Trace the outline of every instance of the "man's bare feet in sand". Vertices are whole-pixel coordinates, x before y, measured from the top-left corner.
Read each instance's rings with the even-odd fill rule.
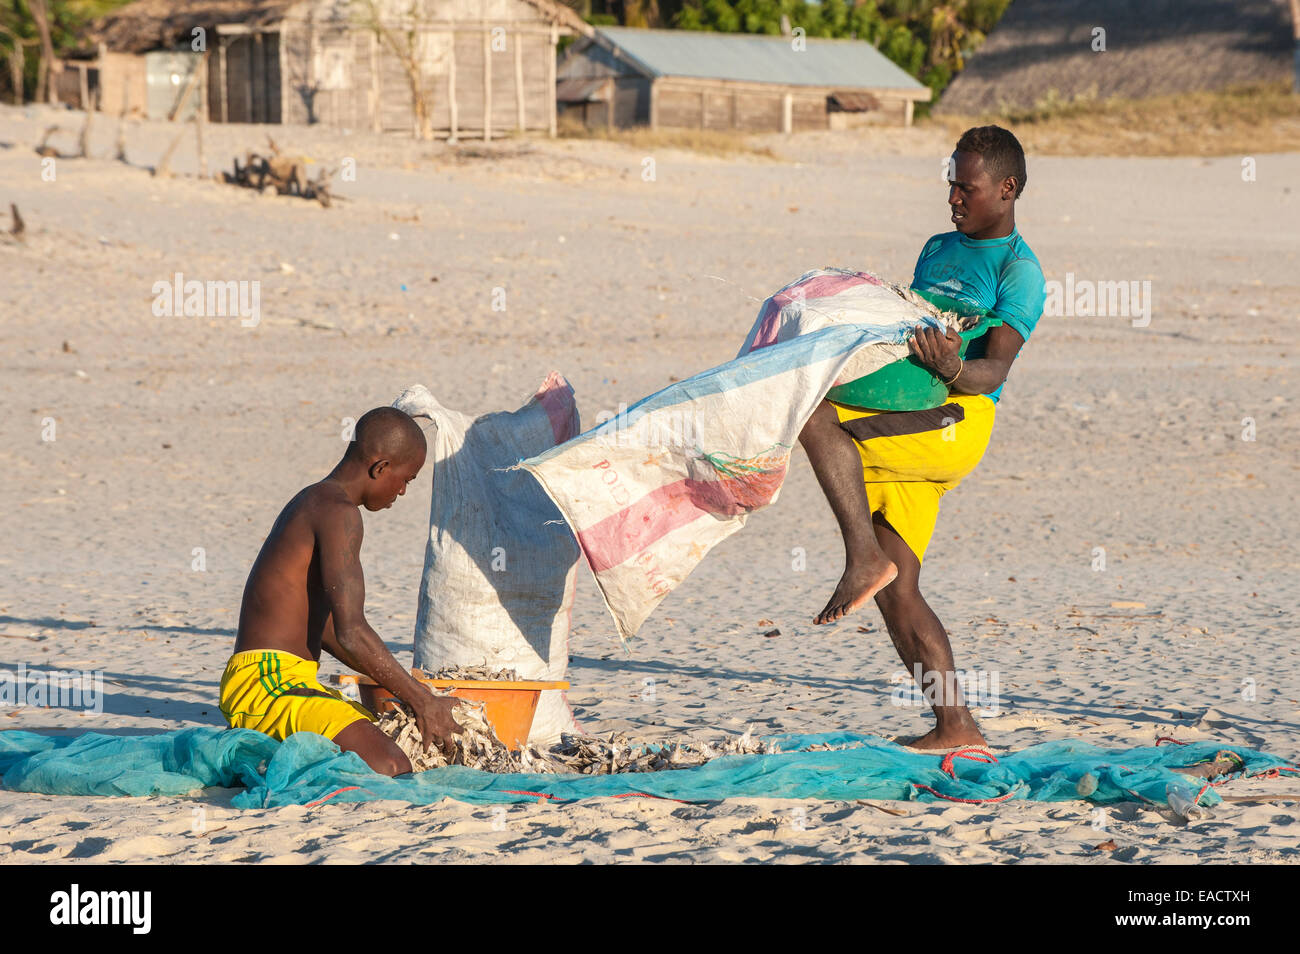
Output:
[[[980,730],[974,728],[957,731],[940,732],[937,727],[924,735],[913,739],[899,738],[896,742],[908,748],[924,750],[943,750],[963,746],[978,748],[989,748]]]
[[[896,578],[898,573],[897,567],[880,549],[849,562],[829,602],[813,621],[817,624],[832,623],[858,609]]]

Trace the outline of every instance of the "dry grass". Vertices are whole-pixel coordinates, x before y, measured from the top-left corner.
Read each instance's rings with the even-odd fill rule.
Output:
[[[1068,100],[1051,90],[1031,109],[1006,109],[980,116],[938,115],[925,121],[946,128],[954,137],[973,124],[997,123],[1013,130],[1027,150],[1039,155],[1177,156],[1241,155],[1300,150],[1300,95],[1291,92],[1287,83],[1233,88],[1218,92],[1203,92],[1135,99],[1080,97]]]
[[[666,149],[678,149],[716,157],[731,157],[744,155],[775,159],[779,158],[770,148],[755,144],[749,135],[730,131],[690,129],[664,129],[652,130],[647,127],[617,128],[590,128],[571,118],[560,117],[557,130],[560,138],[601,140],[623,144],[635,149],[650,151]]]

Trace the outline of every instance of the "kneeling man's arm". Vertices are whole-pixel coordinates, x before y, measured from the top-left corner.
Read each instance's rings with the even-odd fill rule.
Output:
[[[322,641],[323,647],[346,665],[369,676],[399,699],[415,708],[430,697],[430,693],[394,658],[382,640],[366,621],[364,614],[365,585],[359,554],[363,532],[362,516],[354,506],[341,505],[322,515],[317,529],[322,587],[331,612],[332,626],[327,626]]]

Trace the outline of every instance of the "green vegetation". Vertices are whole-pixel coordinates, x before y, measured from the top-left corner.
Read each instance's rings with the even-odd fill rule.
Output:
[[[26,98],[45,99],[44,91],[38,89],[43,83],[47,67],[42,22],[48,22],[48,48],[57,59],[76,49],[79,34],[92,20],[125,4],[128,0],[0,0],[0,61],[5,65],[0,71],[0,96],[11,101],[19,67]]]

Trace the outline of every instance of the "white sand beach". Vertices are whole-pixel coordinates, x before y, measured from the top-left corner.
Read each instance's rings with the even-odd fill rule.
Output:
[[[107,694],[101,715],[42,708],[0,708],[0,730],[133,734],[224,723],[215,703],[248,569],[281,506],[340,457],[342,421],[422,383],[447,407],[475,413],[519,407],[552,369],[573,383],[584,427],[670,382],[733,358],[762,298],[812,267],[845,265],[906,283],[924,239],[950,229],[940,169],[953,144],[933,127],[770,138],[773,154],[722,158],[594,141],[530,139],[455,147],[304,127],[275,128],[278,144],[330,167],[355,158],[356,181],[338,182],[335,208],[197,179],[191,142],[177,150],[172,180],[148,175],[171,134],[165,123],[131,124],[128,161],[60,159],[49,182],[32,147],[55,121],[77,129],[75,114],[0,106],[0,228],[13,201],[27,223],[25,243],[0,243],[0,437],[6,545],[0,549],[0,666],[104,671]],[[1296,369],[1300,362],[1300,152],[1256,156],[1256,179],[1243,182],[1241,158],[1030,158],[1017,223],[1051,281],[1149,281],[1149,324],[1141,317],[1044,317],[1012,370],[983,463],[943,504],[921,587],[950,632],[958,667],[1000,674],[1000,713],[980,721],[995,750],[1072,737],[1115,748],[1151,745],[1161,736],[1300,755],[1300,682],[1296,618],[1300,581],[1293,503],[1300,467]],[[260,811],[231,809],[228,789],[186,799],[79,798],[0,792],[0,863],[50,862],[817,862],[1294,863],[1300,859],[1300,778],[1230,782],[1220,794],[1275,799],[1225,803],[1194,824],[1136,802],[1099,810],[1085,802],[970,805],[736,799],[705,807],[639,798],[493,808],[385,802]],[[778,501],[723,544],[663,603],[626,655],[586,568],[580,568],[567,678],[581,725],[647,737],[829,731],[920,734],[932,724],[928,711],[891,704],[891,676],[902,669],[873,605],[831,627],[811,625],[841,573],[839,531],[801,451]],[[364,516],[368,618],[402,662],[409,663],[431,492],[427,468],[391,510]],[[179,272],[193,280],[260,281],[260,319],[154,317],[152,285]],[[207,158],[214,169],[263,142],[267,126],[208,127]],[[97,119],[92,152],[111,155],[116,122]],[[493,288],[506,289],[506,311],[493,311]]]

